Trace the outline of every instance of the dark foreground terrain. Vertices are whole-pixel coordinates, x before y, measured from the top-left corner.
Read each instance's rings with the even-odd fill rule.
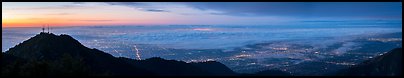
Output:
[[[139,76],[150,75],[157,76],[155,75],[166,76],[291,76],[290,74],[277,70],[270,70],[258,72],[254,74],[244,74],[236,73],[221,63],[213,61],[194,63],[187,63],[182,61],[168,60],[156,57],[143,60],[137,60],[121,57],[117,58],[109,54],[96,49],[91,49],[84,46],[79,42],[68,35],[60,35],[60,36],[49,33],[41,33],[19,44],[2,54],[1,65],[1,75],[4,76],[78,76]],[[385,54],[353,67],[342,70],[335,75],[347,76],[354,75],[371,76],[375,75],[388,76],[402,76],[402,57],[401,48],[397,48]]]

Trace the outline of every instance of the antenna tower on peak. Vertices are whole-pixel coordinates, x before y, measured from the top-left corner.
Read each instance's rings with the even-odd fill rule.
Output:
[[[45,26],[43,24],[42,28],[42,32],[45,32]]]

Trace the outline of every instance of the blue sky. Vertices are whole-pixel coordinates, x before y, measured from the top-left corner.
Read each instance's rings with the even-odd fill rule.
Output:
[[[219,25],[223,24],[248,25],[252,24],[263,25],[281,24],[297,22],[298,21],[341,21],[364,20],[402,20],[402,6],[401,2],[91,2],[87,3],[79,2],[54,2],[50,3],[32,2],[21,3],[19,2],[2,2],[2,10],[3,20],[2,24],[7,26],[20,25],[36,25],[36,22],[48,22],[48,20],[53,20],[58,21],[53,24],[64,26],[62,25],[144,25],[179,24],[196,24]],[[35,19],[36,21],[28,20],[30,19]]]

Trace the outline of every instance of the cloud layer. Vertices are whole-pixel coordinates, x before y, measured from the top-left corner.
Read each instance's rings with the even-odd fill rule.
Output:
[[[215,15],[220,15],[243,16],[278,16],[301,17],[360,17],[383,18],[401,18],[402,10],[401,3],[397,2],[179,2],[175,3],[164,3],[166,4],[181,5],[185,5],[191,8],[199,10],[204,11],[212,10],[222,12],[220,13],[209,13]],[[113,3],[107,2],[107,4],[116,5],[120,5],[139,8],[146,8],[145,12],[146,11],[157,12],[166,12],[170,10],[156,10],[161,9],[163,5],[159,5],[155,3],[139,3],[135,2],[129,3]]]

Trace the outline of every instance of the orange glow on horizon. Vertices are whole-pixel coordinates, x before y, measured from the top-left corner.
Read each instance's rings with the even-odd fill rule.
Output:
[[[124,21],[110,20],[81,20],[77,18],[73,19],[65,18],[34,18],[28,19],[14,18],[4,19],[3,17],[2,26],[3,27],[40,27],[44,25],[59,26],[86,26],[103,25],[114,25],[125,24],[129,24],[129,23]]]
[[[122,19],[116,18],[101,17],[97,17],[91,16],[93,17],[87,16],[88,17],[81,15],[75,15],[73,16],[60,16],[56,17],[50,16],[21,16],[10,18],[2,18],[2,26],[3,28],[10,27],[41,27],[44,25],[56,26],[60,27],[65,26],[96,26],[115,25],[156,25],[171,24],[169,19],[126,19],[120,18]]]
[[[102,26],[111,25],[111,26],[118,25],[116,26],[123,25],[165,25],[165,23],[158,22],[154,21],[139,21],[135,22],[125,21],[104,21],[96,22],[78,21],[60,20],[14,20],[10,21],[4,21],[2,22],[2,26],[3,28],[12,27],[42,27],[43,25],[47,25],[60,27],[67,26]],[[47,21],[52,21],[50,22],[45,22]]]
[[[1,19],[3,20],[2,23],[3,26],[1,27],[32,27],[41,26],[45,24],[51,24],[56,26],[63,25],[65,24],[63,22],[65,21],[58,19],[21,19],[15,18],[17,19]]]

